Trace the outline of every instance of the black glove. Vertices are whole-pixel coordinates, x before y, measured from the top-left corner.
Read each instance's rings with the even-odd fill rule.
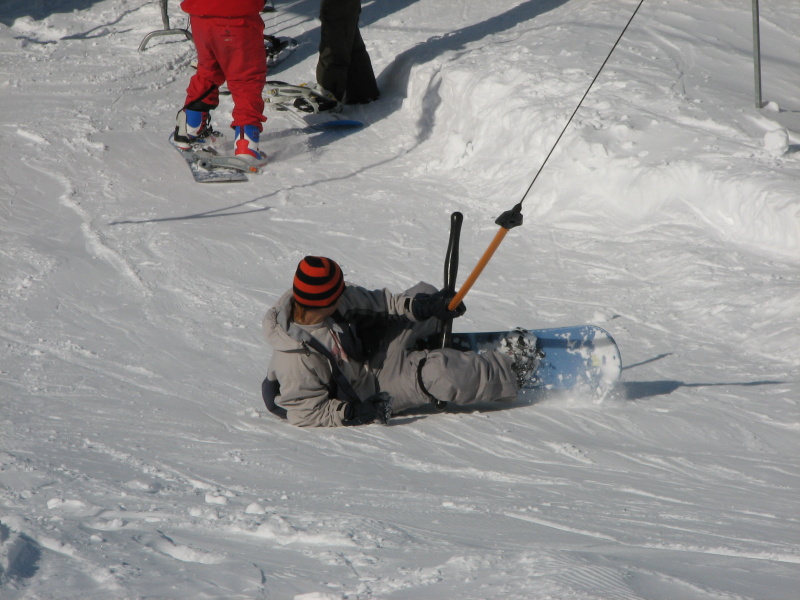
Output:
[[[344,426],[350,426],[365,425],[377,421],[382,424],[386,425],[391,415],[391,409],[392,397],[386,392],[381,392],[368,397],[364,400],[357,403],[350,403],[347,408],[346,416],[343,422]]]
[[[455,292],[448,290],[441,290],[433,294],[418,293],[413,299],[412,306],[412,313],[417,321],[423,321],[432,317],[435,317],[443,320],[456,318],[462,316],[466,311],[466,307],[462,301],[455,310],[451,311],[448,308],[449,303],[455,295]]]

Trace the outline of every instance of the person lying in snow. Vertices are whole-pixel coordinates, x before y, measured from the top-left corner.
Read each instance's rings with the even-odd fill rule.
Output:
[[[273,350],[267,376],[262,385],[262,393],[267,409],[294,425],[308,427],[361,425],[377,421],[385,424],[391,414],[426,404],[436,399],[461,405],[517,398],[518,385],[513,356],[500,351],[479,354],[451,349],[416,350],[418,342],[438,332],[440,319],[460,317],[466,310],[462,302],[454,312],[447,308],[454,294],[421,282],[404,293],[394,294],[386,289],[373,291],[345,282],[340,266],[328,257],[306,256],[297,267],[292,286],[266,314],[263,320],[264,333]]]

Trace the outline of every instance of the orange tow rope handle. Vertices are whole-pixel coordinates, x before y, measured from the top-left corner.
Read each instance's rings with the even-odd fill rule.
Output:
[[[480,275],[502,242],[509,230],[522,224],[523,218],[521,211],[521,202],[511,210],[505,212],[496,220],[496,224],[500,225],[500,229],[479,261],[464,283],[448,305],[448,310],[454,311],[457,308]]]

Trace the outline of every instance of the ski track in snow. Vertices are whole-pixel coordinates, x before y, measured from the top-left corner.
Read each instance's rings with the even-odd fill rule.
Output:
[[[258,392],[270,351],[261,338],[262,313],[286,290],[298,259],[318,252],[338,259],[351,282],[402,290],[421,280],[440,281],[450,212],[464,212],[459,280],[463,280],[497,230],[493,219],[519,201],[636,4],[582,0],[470,2],[465,0],[363,3],[362,30],[384,93],[380,102],[347,110],[368,126],[350,135],[301,132],[281,115],[269,115],[262,144],[272,161],[265,174],[236,185],[197,186],[166,140],[191,72],[192,46],[179,35],[155,38],[139,53],[142,37],[161,26],[159,3],[140,0],[9,2],[0,7],[0,153],[0,308],[0,598],[102,598],[257,598],[307,600],[427,599],[794,599],[800,582],[800,466],[797,461],[800,348],[799,5],[788,0],[760,4],[765,108],[753,109],[750,7],[720,0],[645,2],[522,205],[526,224],[510,233],[469,295],[460,331],[593,323],[610,330],[623,351],[623,379],[603,402],[565,393],[438,414],[426,409],[394,418],[391,425],[306,432],[278,422],[263,409]],[[313,75],[318,40],[317,5],[289,1],[265,19],[269,33],[299,38],[301,45],[272,76],[301,83]],[[224,97],[213,121],[223,131],[231,117],[231,98]],[[186,27],[186,18],[172,2],[171,26]]]

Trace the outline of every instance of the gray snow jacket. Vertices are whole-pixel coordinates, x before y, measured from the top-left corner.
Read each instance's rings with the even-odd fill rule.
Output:
[[[281,298],[276,305],[267,312],[263,320],[264,334],[273,351],[265,386],[272,383],[277,407],[286,411],[285,417],[292,425],[313,427],[326,426],[341,426],[346,418],[347,398],[335,383],[330,360],[311,346],[311,335],[292,321],[292,293],[290,289]],[[339,335],[350,359],[362,364],[355,366],[367,371],[356,381],[350,381],[361,400],[379,391],[376,377],[368,361],[380,343],[387,324],[391,319],[407,319],[416,322],[411,311],[411,296],[392,293],[387,289],[371,291],[361,287],[346,284],[335,318],[343,330]],[[347,324],[358,324],[354,329]],[[355,329],[362,335],[355,336]]]

